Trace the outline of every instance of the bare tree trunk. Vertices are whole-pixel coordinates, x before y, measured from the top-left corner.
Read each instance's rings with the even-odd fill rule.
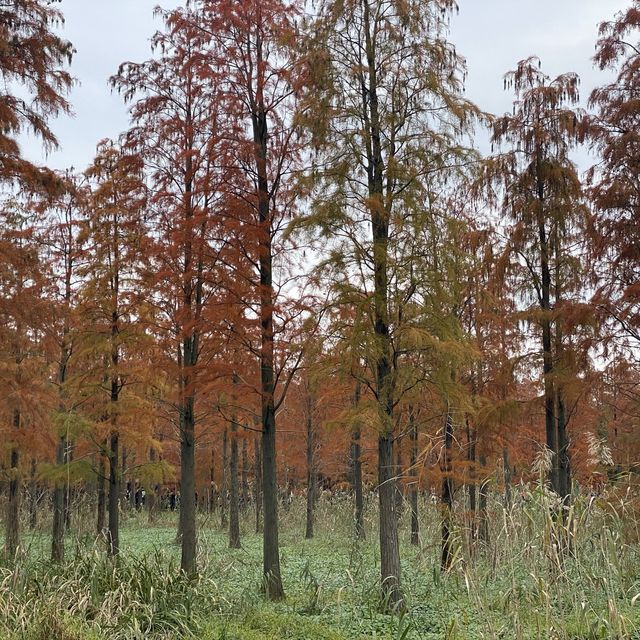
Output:
[[[194,397],[189,394],[185,399],[183,410],[184,414],[182,423],[180,447],[181,467],[180,512],[180,519],[182,527],[181,546],[181,569],[188,577],[196,574],[196,516],[195,493],[195,430]],[[189,389],[189,385],[185,384],[184,388]]]
[[[110,436],[109,465],[109,482],[108,505],[108,554],[115,557],[119,552],[119,511],[120,489],[119,456],[119,435],[117,431],[113,430]]]
[[[361,432],[359,420],[354,427],[351,434],[351,449],[350,456],[352,471],[352,484],[354,493],[355,509],[355,536],[357,540],[365,540],[364,517],[364,504],[362,478],[361,445]],[[354,397],[354,405],[357,411],[360,400],[360,382],[357,382]]]
[[[254,442],[254,488],[255,510],[255,529],[256,533],[260,533],[263,531],[261,513],[262,509],[262,465],[261,446],[260,441],[256,438]]]
[[[216,488],[215,479],[215,447],[212,445],[211,451],[209,473],[210,484],[209,493],[209,513],[211,514],[215,513],[217,506],[218,492]]]
[[[66,531],[71,531],[71,520],[72,498],[72,489],[67,477],[67,479],[64,483],[64,518]],[[74,450],[73,442],[66,442],[66,449],[65,462],[69,463],[73,462]]]
[[[467,486],[468,490],[469,508],[469,541],[472,546],[477,538],[477,486],[476,457],[477,444],[476,441],[476,430],[471,427],[469,417],[466,421],[467,441],[467,460],[469,463],[469,468],[470,480]]]
[[[511,491],[511,485],[512,477],[511,470],[508,447],[504,445],[503,450],[503,462],[504,484],[504,495],[505,507],[509,510],[511,507],[512,502]]]
[[[394,443],[396,456],[395,475],[395,510],[398,523],[400,523],[402,516],[404,499],[403,490],[403,477],[402,448],[402,442],[400,438],[397,438]]]
[[[442,521],[442,539],[441,570],[448,571],[451,567],[452,558],[451,539],[452,509],[453,503],[453,481],[451,477],[451,459],[453,440],[453,420],[450,406],[448,403],[444,432],[444,446],[442,470],[443,471],[442,492],[442,502],[443,506]]]
[[[245,433],[242,442],[242,469],[241,473],[242,489],[242,507],[243,511],[247,509],[249,501],[248,465],[248,447],[246,435]]]
[[[6,516],[5,554],[8,559],[14,559],[19,548],[20,530],[19,522],[20,516],[21,481],[19,465],[20,461],[17,445],[14,444],[11,449],[10,458],[10,464],[8,488],[8,496]],[[13,426],[15,431],[19,430],[21,425],[21,415],[19,409],[15,409],[13,413]]]
[[[315,431],[313,419],[314,403],[311,392],[307,389],[306,416],[306,453],[307,475],[306,517],[305,539],[311,539],[314,535],[314,511],[316,488],[315,449],[316,444],[315,439]]]
[[[53,495],[53,510],[52,543],[51,558],[53,562],[62,562],[64,558],[64,540],[65,526],[64,509],[65,483],[60,477],[55,480]],[[66,437],[63,435],[59,437],[56,449],[56,464],[59,471],[65,463],[66,453]]]
[[[221,495],[220,508],[221,526],[224,530],[228,525],[227,511],[228,501],[228,476],[227,472],[228,466],[228,433],[226,425],[223,432],[222,470]]]
[[[483,476],[479,491],[479,511],[478,534],[478,539],[487,545],[489,542],[489,532],[487,508],[488,489],[489,485],[489,479],[486,475],[486,459],[484,455],[481,455],[479,460]]]
[[[38,486],[36,480],[36,471],[37,467],[36,458],[31,458],[30,475],[29,507],[29,524],[30,530],[34,531],[37,526],[38,489]]]
[[[409,473],[411,481],[409,499],[411,511],[411,545],[419,545],[418,499],[419,491],[417,466],[418,452],[418,428],[412,406],[409,410],[410,455],[410,466]]]
[[[103,445],[103,449],[99,453],[98,464],[97,487],[97,509],[96,530],[98,535],[102,535],[105,528],[106,493],[106,475],[107,471],[105,461],[106,448],[108,444],[106,440]]]
[[[148,523],[152,524],[155,522],[157,514],[157,485],[152,480],[147,487],[146,499],[147,505]],[[151,446],[149,450],[149,460],[151,465],[155,465],[157,458],[155,447]],[[153,474],[155,478],[155,469],[153,469]]]
[[[241,548],[240,540],[239,517],[239,489],[238,466],[237,422],[234,416],[231,423],[231,448],[230,471],[230,506],[229,529],[229,548]]]

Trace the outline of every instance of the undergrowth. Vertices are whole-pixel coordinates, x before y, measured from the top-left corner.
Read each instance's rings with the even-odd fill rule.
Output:
[[[296,503],[282,512],[281,561],[287,598],[281,603],[266,603],[261,593],[261,537],[251,532],[251,516],[247,513],[242,550],[228,550],[226,534],[215,527],[214,517],[202,517],[199,538],[199,578],[190,580],[180,574],[173,516],[167,513],[153,527],[146,524],[145,514],[134,514],[124,522],[122,553],[116,562],[106,557],[101,544],[83,533],[67,537],[68,561],[57,567],[46,559],[48,537],[44,531],[26,536],[25,552],[13,563],[0,566],[0,638],[10,640],[178,640],[194,638],[205,640],[311,639],[345,640],[370,638],[436,640],[587,640],[640,639],[640,572],[638,506],[631,495],[575,499],[570,509],[562,510],[543,489],[521,490],[514,505],[506,510],[496,497],[489,508],[489,538],[485,541],[473,540],[462,515],[455,529],[454,566],[448,574],[439,571],[438,509],[426,501],[422,506],[420,547],[409,546],[407,521],[402,520],[402,578],[407,607],[402,616],[383,615],[378,600],[379,558],[374,506],[367,511],[367,542],[352,539],[349,503],[318,506],[316,539],[303,540],[304,505]]]

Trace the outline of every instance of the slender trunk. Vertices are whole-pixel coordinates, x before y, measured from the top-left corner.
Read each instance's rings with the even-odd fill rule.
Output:
[[[255,510],[255,529],[256,533],[261,533],[263,529],[262,524],[262,519],[261,515],[262,511],[262,467],[261,444],[257,437],[254,442],[254,488]]]
[[[234,416],[231,423],[231,446],[230,469],[230,506],[229,529],[229,548],[241,548],[240,538],[239,517],[239,489],[238,466],[238,457],[237,422]]]
[[[181,544],[181,569],[188,577],[196,574],[196,515],[195,492],[195,430],[194,397],[190,394],[185,397],[184,412],[180,437],[181,482],[180,491],[180,519],[182,527]],[[189,385],[185,384],[184,389],[190,389]]]
[[[508,447],[504,445],[503,450],[503,462],[504,484],[504,501],[506,509],[510,509],[512,504],[511,487],[512,475]]]
[[[379,482],[378,493],[379,491],[381,572],[383,600],[385,607],[390,610],[394,610],[402,604],[402,595],[399,590],[400,570],[399,545],[397,534],[397,517],[395,511],[395,486],[394,475],[395,467],[393,453],[393,437],[390,435],[386,437],[378,437],[378,447],[379,465],[378,472]]]
[[[260,284],[259,294],[260,300],[261,348],[260,354],[262,399],[261,403],[262,425],[262,483],[264,516],[263,539],[263,570],[266,595],[270,600],[279,600],[284,597],[279,554],[276,442],[274,346],[274,325],[273,321],[274,295],[272,266],[273,258],[270,202],[271,196],[268,181],[267,161],[268,147],[268,129],[267,112],[264,105],[263,86],[259,86],[252,112],[252,122],[257,180],[258,212],[258,249]],[[260,44],[258,48],[257,69],[262,65],[262,49]]]
[[[209,493],[209,513],[212,514],[216,511],[217,505],[218,492],[216,488],[215,479],[215,448],[212,444],[210,459],[209,476],[209,486],[210,484]]]
[[[19,547],[20,529],[19,525],[21,488],[21,481],[19,465],[20,463],[19,451],[16,444],[11,447],[6,518],[5,551],[5,555],[9,560],[15,558]],[[19,431],[21,424],[21,415],[19,409],[15,409],[13,413],[13,427],[15,431]]]
[[[537,192],[539,209],[538,216],[538,238],[540,249],[541,286],[540,292],[541,298],[540,302],[542,313],[540,324],[542,332],[545,420],[546,442],[552,456],[552,463],[549,478],[552,489],[559,493],[558,479],[557,430],[554,407],[555,401],[553,377],[552,329],[551,324],[551,279],[549,241],[544,217],[545,201],[542,160],[542,148],[538,147],[536,156]]]
[[[51,558],[53,562],[62,562],[64,558],[64,535],[65,531],[64,504],[65,484],[62,478],[58,477],[55,482],[53,496],[53,517]],[[56,449],[56,464],[60,473],[65,462],[66,452],[66,437],[63,435],[59,437]]]
[[[315,432],[313,418],[314,402],[311,394],[308,390],[307,394],[306,421],[306,453],[307,475],[306,517],[305,539],[310,539],[314,537],[314,511],[316,488],[315,451]]]
[[[487,510],[487,503],[489,483],[490,478],[486,476],[486,459],[484,455],[480,455],[479,461],[482,474],[482,479],[479,490],[479,509],[478,532],[478,539],[487,545],[489,542],[489,526]]]
[[[476,438],[476,431],[471,425],[469,418],[466,419],[467,440],[467,460],[469,464],[469,468],[470,480],[468,486],[469,512],[469,539],[472,544],[475,541],[478,533],[477,528],[477,485],[476,452],[477,447]]]
[[[403,486],[403,473],[402,450],[402,442],[399,437],[395,442],[396,463],[395,468],[395,507],[396,517],[399,524],[402,517],[404,503]]]
[[[228,525],[227,509],[228,503],[228,476],[227,472],[228,466],[228,433],[226,425],[223,434],[222,468],[221,495],[220,507],[221,523],[221,528],[226,529]]]
[[[71,531],[71,519],[72,497],[72,489],[68,476],[64,482],[64,522],[66,531]],[[73,461],[74,449],[72,442],[65,442],[66,447],[65,462],[70,463]]]
[[[29,526],[32,531],[36,529],[37,525],[38,490],[38,485],[36,481],[36,471],[37,467],[36,458],[31,459],[30,475],[29,508]]]
[[[410,428],[409,432],[410,436],[410,466],[409,470],[410,480],[410,489],[409,500],[411,511],[411,545],[419,545],[418,495],[419,493],[417,463],[418,455],[418,428],[412,408],[410,408],[409,413]]]
[[[447,571],[451,568],[452,556],[452,546],[451,533],[452,517],[453,495],[453,480],[451,477],[451,469],[452,471],[451,459],[453,440],[453,418],[450,406],[448,404],[444,432],[444,446],[442,468],[443,473],[442,490],[442,542],[441,565],[442,571]]]
[[[246,510],[248,506],[249,500],[248,466],[248,447],[246,435],[245,433],[242,442],[242,468],[241,472],[242,492],[242,509]]]
[[[352,430],[351,439],[351,454],[350,456],[352,468],[352,484],[354,493],[355,511],[355,536],[357,540],[365,540],[364,517],[364,507],[362,477],[361,446],[361,430],[359,420]],[[360,400],[360,383],[357,382],[354,397],[354,405],[357,411]]]
[[[147,489],[146,496],[148,519],[148,523],[151,524],[155,523],[157,512],[157,486],[153,481],[148,484]],[[153,473],[155,477],[155,471],[154,467],[157,459],[156,449],[152,446],[149,451],[149,460],[152,466]]]
[[[119,552],[119,511],[120,489],[119,452],[119,435],[117,430],[112,430],[109,440],[109,483],[108,506],[108,554],[115,557]]]
[[[559,494],[565,506],[569,504],[571,491],[571,480],[570,461],[568,448],[569,444],[567,430],[567,420],[562,381],[556,383],[557,446],[558,464],[558,486]],[[562,296],[560,241],[560,232],[556,226],[555,235],[555,295],[556,307],[560,304]],[[563,342],[563,325],[561,319],[557,317],[555,329],[555,348],[556,362],[555,367],[559,368],[562,364]]]
[[[106,491],[106,475],[107,471],[105,461],[105,454],[107,445],[107,441],[105,441],[99,455],[97,485],[97,508],[96,531],[99,536],[103,534],[105,527]]]
[[[393,444],[393,406],[394,384],[388,314],[388,266],[389,212],[384,203],[384,176],[385,168],[382,150],[382,135],[378,99],[377,60],[374,19],[370,16],[369,2],[363,2],[363,28],[365,39],[366,67],[366,80],[363,84],[363,112],[366,128],[366,149],[368,174],[369,208],[373,248],[373,276],[374,300],[373,327],[376,346],[373,359],[376,393],[382,427],[378,440],[379,463],[378,467],[381,573],[381,594],[385,608],[395,612],[404,606],[401,588],[400,562],[395,495]]]

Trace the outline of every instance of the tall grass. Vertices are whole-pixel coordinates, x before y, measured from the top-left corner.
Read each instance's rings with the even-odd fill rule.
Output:
[[[601,497],[576,497],[564,512],[542,485],[520,488],[511,507],[505,509],[499,495],[491,495],[488,508],[489,534],[487,541],[473,540],[461,490],[454,523],[454,563],[450,572],[442,575],[439,569],[440,509],[426,500],[421,501],[421,544],[417,549],[409,544],[408,507],[401,521],[403,576],[408,611],[398,618],[381,613],[378,598],[379,557],[377,548],[376,501],[372,499],[366,510],[367,541],[354,540],[350,501],[319,502],[315,540],[304,541],[304,504],[301,499],[282,511],[282,564],[288,600],[275,604],[264,602],[261,593],[261,537],[252,533],[253,518],[246,514],[242,550],[227,550],[225,532],[217,529],[217,517],[202,517],[199,540],[199,578],[191,581],[180,575],[174,538],[175,514],[165,514],[154,528],[143,527],[144,514],[131,516],[123,532],[123,553],[116,563],[105,557],[101,541],[93,542],[82,527],[69,545],[69,560],[59,567],[46,561],[46,533],[27,540],[26,552],[10,565],[0,566],[0,638],[8,640],[179,640],[184,638],[253,640],[271,638],[345,640],[351,638],[479,640],[605,640],[640,638],[640,503],[632,492],[613,492]]]

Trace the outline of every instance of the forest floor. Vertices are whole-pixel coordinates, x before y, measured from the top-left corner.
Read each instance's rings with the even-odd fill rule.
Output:
[[[24,535],[24,555],[14,564],[0,566],[0,639],[7,640],[180,640],[191,638],[206,640],[362,640],[371,638],[395,640],[531,639],[584,640],[640,638],[640,548],[637,521],[627,504],[621,514],[610,502],[584,501],[572,509],[569,524],[573,546],[569,552],[558,554],[557,531],[542,497],[533,496],[507,513],[497,505],[491,510],[489,543],[472,554],[461,527],[458,534],[453,569],[446,575],[439,572],[439,513],[432,505],[424,505],[420,548],[409,545],[408,518],[402,520],[402,580],[407,603],[406,613],[394,617],[381,613],[377,593],[379,565],[373,507],[367,511],[368,541],[358,543],[352,538],[349,505],[319,505],[315,539],[303,540],[304,509],[301,503],[281,513],[281,560],[286,599],[278,603],[267,603],[261,593],[261,535],[254,534],[250,513],[243,522],[242,550],[228,550],[226,534],[218,528],[218,517],[202,517],[199,539],[199,578],[191,584],[179,576],[179,547],[175,545],[175,514],[165,514],[150,526],[144,513],[124,517],[121,558],[117,567],[104,557],[101,546],[81,531],[91,523],[78,520],[74,534],[68,537],[67,563],[55,568],[46,559],[51,541],[44,531]]]

